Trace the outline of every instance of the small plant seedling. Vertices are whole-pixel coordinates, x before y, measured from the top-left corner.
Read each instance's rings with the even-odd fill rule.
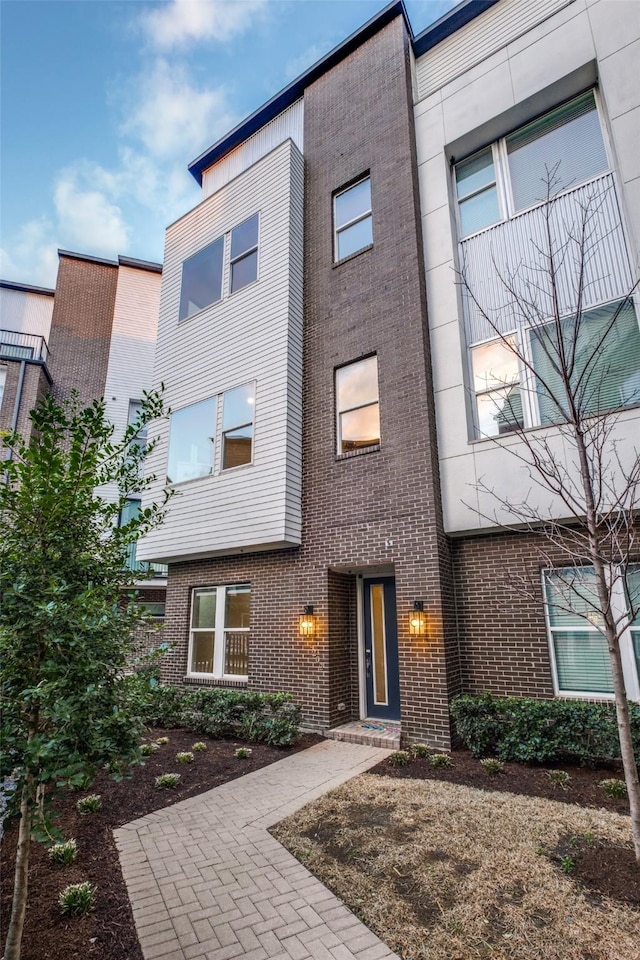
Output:
[[[84,815],[97,812],[101,809],[102,804],[101,797],[95,794],[90,794],[78,800],[76,806],[79,813]]]
[[[59,896],[59,903],[62,908],[63,914],[70,916],[83,916],[90,912],[94,907],[97,888],[87,881],[76,884],[71,884],[64,888]]]
[[[430,751],[427,745],[423,744],[414,744],[411,748],[414,757],[421,759],[428,758]]]
[[[150,743],[143,743],[140,748],[140,752],[142,756],[146,757],[150,756],[159,749],[158,745],[155,743],[148,742]]]
[[[70,839],[66,841],[53,844],[48,851],[48,856],[52,863],[62,866],[72,863],[77,858],[77,844],[75,839]]]
[[[553,786],[560,789],[567,790],[570,783],[570,776],[566,771],[560,770],[550,770],[546,772],[547,777]]]
[[[567,855],[568,856],[563,856],[560,860],[560,864],[562,872],[568,875],[572,873],[575,868],[575,862],[572,857]]]
[[[155,741],[157,745],[161,746],[165,745],[169,743],[169,738],[165,736],[159,738]]]
[[[192,752],[205,752],[208,748],[206,743],[200,741],[193,744],[191,748]]]
[[[480,764],[486,773],[492,776],[496,775],[504,771],[504,763],[496,758],[487,758],[480,760]]]
[[[235,754],[234,754],[237,759],[245,759],[249,758],[252,752],[251,748],[245,747],[240,747],[235,750]]]
[[[408,764],[411,760],[411,756],[409,752],[402,750],[394,752],[390,755],[389,759],[391,763],[397,766],[403,766]]]
[[[435,753],[430,756],[429,759],[430,764],[435,767],[449,767],[453,766],[453,762],[451,758],[448,754],[444,753]]]
[[[614,778],[602,780],[599,784],[609,799],[624,799],[627,795],[627,787],[625,781]]]
[[[182,764],[192,763],[194,760],[194,754],[188,750],[184,752],[178,752],[175,758],[177,763]]]
[[[175,789],[178,785],[181,779],[181,775],[176,773],[166,773],[155,777],[155,786],[159,789]]]

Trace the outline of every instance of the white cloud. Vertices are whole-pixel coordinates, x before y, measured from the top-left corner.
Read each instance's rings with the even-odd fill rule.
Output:
[[[138,139],[153,157],[164,159],[180,156],[183,165],[233,125],[234,119],[228,104],[224,87],[198,87],[190,78],[185,68],[159,58],[148,73],[141,75],[132,86],[136,96],[130,99],[127,117],[122,126],[122,132]]]
[[[55,239],[53,224],[45,217],[28,221],[23,224],[15,237],[11,239],[10,248],[11,252],[5,249],[0,249],[0,275],[3,279],[43,286],[54,287],[57,273],[58,259],[57,253],[58,245]]]
[[[319,60],[333,48],[336,44],[330,41],[324,42],[316,42],[308,47],[300,54],[288,62],[284,69],[284,76],[288,79],[295,79],[300,75],[308,68]]]
[[[175,48],[182,49],[194,44],[210,41],[225,41],[248,28],[266,9],[266,0],[169,0],[159,6],[142,14],[140,19],[143,30],[150,42],[157,48],[164,51]]]

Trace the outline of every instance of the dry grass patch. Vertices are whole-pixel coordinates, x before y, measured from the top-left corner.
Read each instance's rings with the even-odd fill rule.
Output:
[[[481,790],[442,782],[400,780],[363,774],[274,827],[273,834],[348,905],[380,937],[405,960],[541,960],[640,960],[640,913],[618,901],[587,894],[551,860],[553,851],[568,835],[629,845],[629,818],[602,810],[591,810],[549,800]]]

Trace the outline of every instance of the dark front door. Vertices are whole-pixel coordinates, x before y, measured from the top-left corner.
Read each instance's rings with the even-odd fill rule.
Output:
[[[364,580],[364,647],[367,717],[395,720],[400,719],[400,710],[395,583],[393,577],[384,577],[374,580]]]

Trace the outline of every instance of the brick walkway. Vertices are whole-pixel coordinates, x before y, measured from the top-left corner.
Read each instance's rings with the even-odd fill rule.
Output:
[[[145,960],[231,960],[235,958],[258,960],[397,960],[397,956],[350,912],[347,907],[266,832],[268,827],[380,761],[389,752],[357,744],[327,741],[212,790],[139,819],[116,831],[116,840]]]

